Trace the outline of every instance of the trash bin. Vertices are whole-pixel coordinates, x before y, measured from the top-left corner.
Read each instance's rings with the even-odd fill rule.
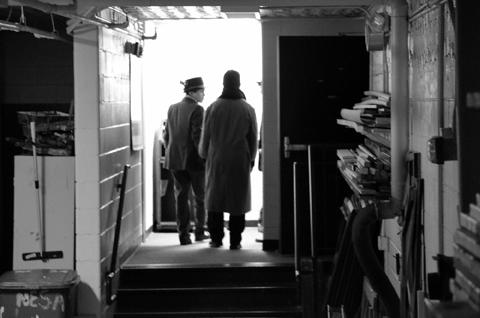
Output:
[[[74,314],[75,296],[76,286],[79,282],[79,278],[75,271],[71,270],[35,269],[33,270],[19,270],[7,272],[0,276],[0,318],[72,318]]]

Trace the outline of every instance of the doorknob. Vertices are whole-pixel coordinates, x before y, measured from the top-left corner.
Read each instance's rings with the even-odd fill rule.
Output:
[[[285,158],[289,158],[290,156],[290,152],[293,151],[306,151],[307,149],[307,145],[305,144],[290,144],[290,140],[288,136],[285,136],[284,139],[284,156]]]

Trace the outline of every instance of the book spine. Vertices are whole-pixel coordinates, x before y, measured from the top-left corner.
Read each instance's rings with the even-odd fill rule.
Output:
[[[480,258],[480,245],[478,245],[476,239],[467,233],[462,230],[457,230],[454,235],[454,242],[478,258]]]
[[[472,300],[476,305],[480,304],[480,288],[471,281],[461,270],[457,269],[455,271],[455,280],[460,287],[468,294],[470,300]]]
[[[469,206],[469,213],[470,217],[474,218],[475,220],[480,221],[480,206],[476,204],[470,203]]]
[[[473,234],[478,238],[480,238],[480,222],[474,218],[469,215],[464,213],[460,213],[459,220],[459,225]]]
[[[454,260],[455,266],[461,268],[465,271],[469,272],[471,276],[476,277],[480,280],[480,263],[477,259],[467,252],[460,247],[454,244],[453,248],[454,254]]]

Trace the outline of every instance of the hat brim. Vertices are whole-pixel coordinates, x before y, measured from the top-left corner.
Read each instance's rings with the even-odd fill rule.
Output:
[[[199,86],[194,86],[190,87],[187,89],[185,90],[190,91],[196,89],[203,89],[206,87],[203,85],[197,85]]]

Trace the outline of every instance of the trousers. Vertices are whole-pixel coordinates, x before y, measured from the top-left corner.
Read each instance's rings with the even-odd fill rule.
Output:
[[[208,228],[212,242],[218,243],[222,243],[224,235],[224,221],[223,212],[213,211],[208,211]],[[230,214],[229,219],[228,228],[230,232],[230,245],[236,245],[240,244],[242,238],[242,234],[245,228],[245,214]]]
[[[193,214],[195,225],[195,233],[196,235],[204,233],[206,216],[204,204],[205,184],[205,171],[203,170],[196,171],[184,170],[173,170],[172,173],[174,180],[174,186],[176,202],[176,215],[177,229],[181,241],[190,237],[189,233],[191,228],[190,219],[191,214],[190,211],[189,198],[190,190],[193,189],[194,207]]]

